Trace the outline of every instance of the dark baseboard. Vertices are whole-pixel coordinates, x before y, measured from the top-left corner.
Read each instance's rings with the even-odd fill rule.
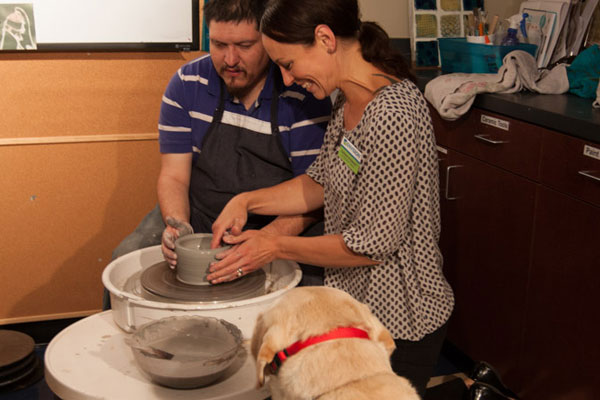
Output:
[[[65,319],[59,319],[55,320],[41,321],[22,323],[3,325],[0,326],[0,330],[11,330],[24,333],[32,337],[36,344],[42,344],[49,343],[53,337],[68,326],[83,318],[67,318]]]

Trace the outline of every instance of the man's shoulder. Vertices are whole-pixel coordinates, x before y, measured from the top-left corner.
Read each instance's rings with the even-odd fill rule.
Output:
[[[214,69],[211,57],[207,54],[188,62],[179,68],[178,73],[185,81],[186,76],[193,80],[194,78],[208,81],[211,77],[211,73]]]
[[[288,101],[297,102],[303,102],[312,100],[316,100],[312,95],[300,86],[294,83],[290,86],[284,86],[280,92],[280,97]]]
[[[309,98],[310,94],[298,85],[294,84],[291,86],[285,87],[281,92],[280,97],[289,101],[296,102],[302,102],[307,101],[312,99]]]
[[[294,83],[290,86],[284,87],[281,92],[280,97],[284,102],[289,104],[292,108],[298,107],[305,108],[307,107],[322,111],[324,114],[328,115],[331,110],[331,99],[328,97],[324,99],[320,100],[314,97],[311,93]]]

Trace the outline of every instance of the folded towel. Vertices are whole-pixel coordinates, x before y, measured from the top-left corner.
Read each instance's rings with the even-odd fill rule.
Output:
[[[599,82],[596,93],[596,99],[593,104],[593,107],[596,108],[600,108],[600,82]]]
[[[436,109],[442,118],[449,120],[454,120],[459,118],[467,112],[473,104],[475,97],[478,93],[514,93],[525,89],[544,94],[560,94],[569,91],[569,84],[565,65],[559,65],[550,70],[538,70],[534,57],[528,53],[520,50],[516,50],[506,55],[503,60],[503,64],[497,74],[472,74],[456,73],[439,76],[430,81],[425,88],[425,97]]]

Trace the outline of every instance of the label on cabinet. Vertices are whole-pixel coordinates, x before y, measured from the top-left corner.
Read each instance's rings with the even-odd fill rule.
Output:
[[[600,149],[596,148],[593,147],[588,145],[584,145],[584,149],[583,153],[584,155],[595,159],[600,160]]]
[[[487,125],[508,131],[510,127],[510,122],[508,121],[489,116],[485,115],[486,114],[481,114],[481,123]]]

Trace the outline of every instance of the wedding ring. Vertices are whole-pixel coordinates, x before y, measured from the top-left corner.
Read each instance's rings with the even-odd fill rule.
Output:
[[[242,276],[243,274],[243,272],[242,268],[238,268],[237,270],[237,274],[238,278]]]

